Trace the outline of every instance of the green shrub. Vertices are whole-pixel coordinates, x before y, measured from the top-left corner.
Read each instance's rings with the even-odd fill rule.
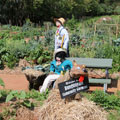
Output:
[[[72,14],[72,18],[67,21],[66,26],[71,30],[75,30],[77,26],[78,22],[77,23],[77,19],[75,19],[75,18]]]
[[[34,48],[34,49],[30,51],[30,54],[28,59],[31,60],[36,60],[37,65],[38,64],[42,64],[47,62],[47,63],[51,61],[52,57],[50,56],[52,55],[50,51],[46,50],[44,50],[44,49],[40,44],[38,45]]]
[[[49,30],[44,33],[45,37],[45,40],[43,45],[45,46],[49,46],[48,47],[49,50],[53,50],[54,48],[54,41],[55,37],[54,39],[55,35],[54,37],[55,33],[55,30]],[[42,40],[42,42],[43,42],[43,41]]]
[[[96,90],[92,95],[91,101],[92,100],[93,101],[97,104],[105,108],[106,109],[111,109],[120,110],[120,98],[119,97],[114,95],[110,95],[106,93],[105,93],[102,91],[100,91]]]
[[[14,54],[9,54],[6,59],[6,65],[10,68],[14,68],[12,67],[16,66],[17,61],[18,63],[18,58],[16,58]]]
[[[120,110],[116,111],[111,111],[108,116],[108,120],[119,120],[120,118]]]
[[[114,8],[114,13],[118,15],[120,15],[120,6],[116,6],[115,10]]]

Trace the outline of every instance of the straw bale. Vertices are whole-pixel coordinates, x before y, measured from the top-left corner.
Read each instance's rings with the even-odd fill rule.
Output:
[[[45,74],[44,72],[32,69],[27,69],[23,71],[24,74],[33,76],[37,77],[41,76]]]
[[[70,78],[69,71],[68,71],[64,74],[66,75],[60,75],[60,76],[55,82],[55,88],[58,89],[58,84],[65,81],[70,80]]]
[[[18,66],[21,67],[27,67],[27,66],[31,67],[30,63],[24,59],[20,59],[19,62]]]
[[[33,113],[30,109],[28,109],[25,107],[21,107],[17,109],[16,114],[16,120],[36,120],[34,119],[35,117],[34,111]],[[10,120],[10,119],[9,118],[9,120]]]
[[[60,98],[59,90],[58,89],[54,89],[54,91],[53,89],[49,95],[48,99],[47,99],[44,104],[40,109],[39,107],[39,112],[37,113],[39,116],[39,120],[107,120],[106,116],[107,114],[103,109],[95,105],[95,103],[86,99],[87,98],[82,98],[82,101],[73,100],[67,104],[66,105],[64,100]]]
[[[46,75],[45,74],[45,73],[41,71],[39,71],[32,69],[27,69],[22,72],[26,75],[28,81],[32,82],[36,80],[37,80],[38,77]]]
[[[32,69],[27,69],[22,72],[24,73],[26,77],[29,82],[29,89],[33,89],[33,88],[37,90],[40,88],[38,87],[42,85],[44,80],[46,77],[46,73],[42,72],[43,71],[39,71]]]

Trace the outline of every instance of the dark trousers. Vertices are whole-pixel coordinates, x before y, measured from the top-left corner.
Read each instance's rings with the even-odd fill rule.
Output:
[[[70,57],[69,52],[69,47],[67,50],[67,56],[65,57]]]

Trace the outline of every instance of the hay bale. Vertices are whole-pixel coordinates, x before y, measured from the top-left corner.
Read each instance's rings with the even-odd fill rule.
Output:
[[[65,104],[64,100],[60,98],[59,90],[58,89],[54,89],[49,95],[48,99],[47,99],[44,104],[40,109],[39,107],[39,112],[37,113],[39,116],[39,120],[107,120],[106,116],[107,114],[103,109],[95,105],[95,103],[86,99],[87,98],[82,98],[82,101],[78,101],[74,100],[73,101],[68,103],[69,104]]]
[[[33,88],[37,90],[40,88],[38,87],[42,85],[44,80],[46,77],[46,73],[42,72],[43,71],[39,71],[32,69],[27,69],[22,72],[24,73],[26,77],[29,82],[29,89],[32,89]]]
[[[35,82],[38,78],[39,77],[44,76],[46,74],[44,72],[35,70],[33,69],[27,69],[22,72],[26,75],[28,81],[31,82]]]
[[[16,114],[16,120],[37,120],[36,116],[35,116],[34,112],[29,109],[25,107],[22,107],[21,105],[21,107],[17,109]],[[9,120],[10,120],[10,119],[9,118]]]
[[[41,71],[39,71],[32,69],[27,69],[23,71],[24,74],[28,76],[32,76],[36,78],[39,78],[37,77],[41,76],[45,75],[45,73]]]
[[[27,63],[29,62],[24,59],[20,59],[19,62],[18,66],[21,67],[27,67],[27,66],[31,67],[30,63]]]
[[[70,78],[69,71],[68,71],[64,74],[66,75],[60,75],[60,76],[55,82],[55,89],[58,89],[58,84],[65,81],[70,80]]]

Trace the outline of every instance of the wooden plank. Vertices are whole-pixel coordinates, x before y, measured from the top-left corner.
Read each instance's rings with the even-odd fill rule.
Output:
[[[98,58],[79,58],[75,57],[71,57],[66,59],[73,61],[74,59],[77,63],[78,64],[82,64],[86,65],[87,68],[105,68],[103,69],[108,68],[112,68],[112,59],[108,59]]]
[[[106,84],[110,84],[111,83],[111,79],[99,79],[89,78],[89,83],[97,83]]]

